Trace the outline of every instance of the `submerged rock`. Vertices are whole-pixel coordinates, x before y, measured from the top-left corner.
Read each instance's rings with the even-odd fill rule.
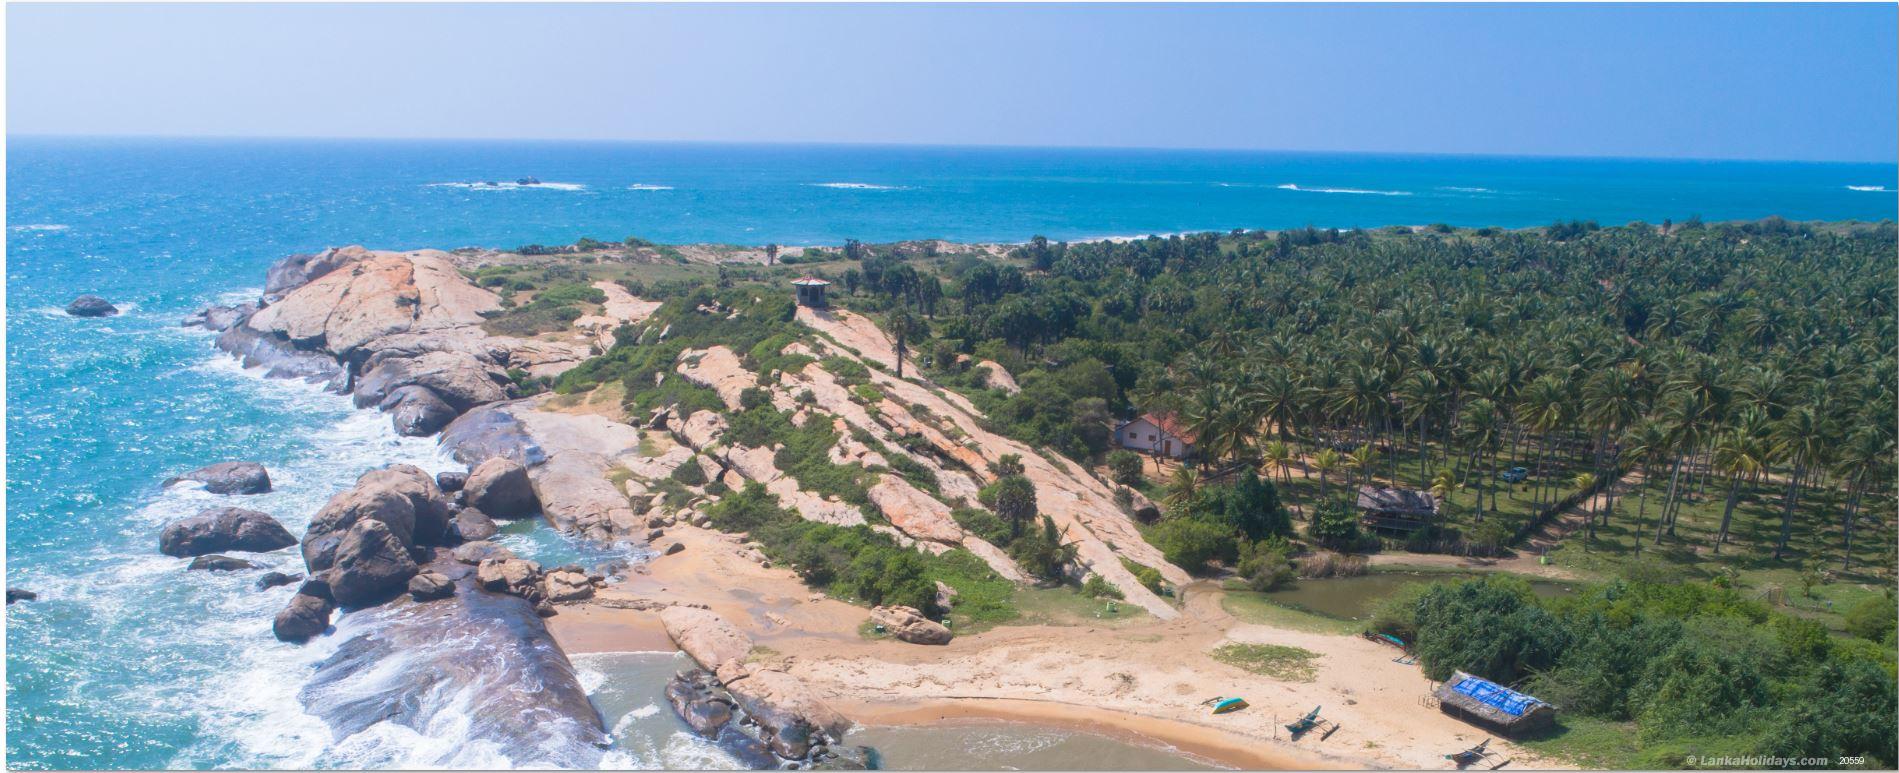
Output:
[[[539,509],[539,503],[525,468],[521,463],[505,458],[491,458],[476,466],[470,473],[464,488],[466,504],[496,518],[519,518],[534,515]]]
[[[299,349],[283,337],[251,329],[246,322],[238,322],[223,330],[216,341],[217,348],[239,357],[245,368],[264,368],[269,378],[294,378],[313,383],[326,383],[331,389],[340,389],[347,379],[348,374],[332,356],[324,353]]]
[[[712,675],[703,669],[692,669],[676,674],[668,683],[665,693],[675,712],[696,732],[708,738],[715,738],[733,718],[736,705],[729,695],[716,687]]]
[[[188,570],[211,571],[237,571],[258,568],[253,562],[222,555],[212,554],[199,556],[193,559],[187,567]]]
[[[208,306],[182,321],[180,326],[189,327],[200,327],[215,332],[222,332],[239,324],[259,308],[254,304],[247,303],[230,306],[218,305]]]
[[[37,600],[38,596],[35,592],[29,590],[17,588],[6,588],[6,603],[10,605],[18,601],[28,601]]]
[[[220,462],[165,480],[163,485],[167,487],[186,481],[201,482],[207,492],[215,494],[261,494],[271,491],[271,483],[266,469],[260,464],[253,462]]]
[[[223,551],[270,552],[297,544],[297,539],[270,515],[255,510],[228,507],[203,510],[196,515],[169,524],[161,532],[159,540],[160,553],[176,557],[188,557]]]
[[[79,317],[101,317],[119,314],[118,308],[102,297],[90,294],[85,294],[79,296],[68,305],[65,310],[68,315]]]
[[[293,575],[272,571],[260,576],[255,584],[255,588],[260,591],[293,583],[301,579],[301,575]]]

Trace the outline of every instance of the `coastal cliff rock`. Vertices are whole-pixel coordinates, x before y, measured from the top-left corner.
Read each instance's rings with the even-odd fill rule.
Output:
[[[704,669],[715,673],[736,702],[756,724],[761,738],[776,756],[789,760],[807,759],[814,746],[839,738],[851,725],[847,719],[823,702],[803,681],[781,670],[751,668],[744,663],[753,646],[750,638],[718,614],[708,610],[675,605],[661,610],[660,618],[672,640]]]
[[[422,251],[407,254],[375,252],[360,256],[286,293],[283,298],[254,314],[245,324],[256,331],[278,335],[304,349],[323,349],[343,357],[377,337],[481,323],[480,312],[498,308],[498,297],[465,281],[444,252]]]
[[[335,551],[345,532],[360,520],[381,521],[405,548],[421,545],[440,544],[446,533],[448,518],[446,504],[430,475],[410,465],[393,465],[364,473],[352,488],[334,495],[312,519],[301,544],[307,567],[314,573],[328,569],[333,563]]]
[[[220,462],[165,480],[163,486],[168,487],[187,481],[202,483],[206,492],[216,494],[261,494],[271,491],[271,483],[266,469],[260,464],[253,462]]]
[[[606,477],[609,467],[603,456],[581,452],[562,452],[536,469],[533,476],[534,491],[547,521],[561,531],[601,542],[608,542],[636,533],[642,522],[629,504],[627,496]]]
[[[363,366],[353,388],[354,400],[359,407],[385,404],[391,393],[406,387],[421,386],[459,414],[479,405],[508,399],[507,378],[503,369],[472,355],[457,352],[431,351],[412,357],[386,356],[381,353],[371,357]]]
[[[228,507],[203,510],[196,515],[169,524],[162,530],[159,540],[161,553],[176,557],[189,557],[224,551],[263,552],[274,551],[297,544],[297,539],[270,515],[258,511]]]
[[[521,405],[518,400],[481,406],[460,416],[442,431],[437,443],[455,460],[472,467],[494,458],[508,459],[527,467],[540,465],[548,456],[527,430],[527,425],[513,414],[513,409]]]
[[[238,357],[245,368],[265,368],[267,378],[298,379],[313,383],[324,383],[330,389],[341,389],[347,374],[334,358],[319,352],[299,350],[285,339],[257,332],[239,321],[223,329],[216,341],[217,348]]]
[[[217,305],[208,306],[182,321],[181,325],[187,327],[200,327],[215,332],[222,332],[238,324],[257,310],[258,305],[251,303],[227,306]]]
[[[491,517],[507,519],[531,516],[539,510],[540,505],[523,464],[510,459],[497,457],[486,460],[471,470],[463,488],[464,500],[469,507],[477,508]]]
[[[393,391],[377,406],[382,410],[389,413],[393,427],[401,436],[426,436],[434,434],[450,423],[459,413],[429,388],[418,385],[407,385]]]
[[[85,294],[79,296],[65,308],[65,312],[69,315],[77,317],[100,317],[116,315],[120,312],[117,307],[105,299],[96,295]]]
[[[918,609],[905,606],[879,606],[871,609],[870,620],[881,626],[894,638],[908,643],[928,645],[947,645],[953,638],[953,634],[947,627],[922,615]]]
[[[361,247],[329,248],[317,254],[303,254],[291,255],[276,262],[267,270],[264,291],[265,297],[278,296],[302,286],[348,262],[368,256],[369,252]]]

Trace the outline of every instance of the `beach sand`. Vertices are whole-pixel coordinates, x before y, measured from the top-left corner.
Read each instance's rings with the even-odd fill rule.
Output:
[[[935,647],[866,639],[857,633],[868,611],[812,592],[788,569],[763,567],[744,558],[743,538],[683,525],[666,532],[686,550],[657,558],[625,581],[600,592],[606,603],[689,603],[706,605],[749,633],[758,645],[753,658],[795,673],[842,712],[862,723],[903,725],[978,718],[1082,729],[1163,743],[1226,765],[1247,768],[1450,768],[1443,755],[1490,737],[1488,732],[1443,714],[1427,699],[1433,684],[1415,667],[1394,662],[1395,649],[1354,636],[1292,630],[1239,622],[1222,609],[1218,587],[1200,582],[1185,589],[1181,617],[1114,626],[1062,625],[1003,626]],[[548,625],[568,652],[669,649],[655,612],[590,604],[564,606]],[[1219,662],[1209,652],[1225,642],[1282,644],[1319,652],[1312,681],[1280,681]],[[1311,733],[1293,741],[1282,726],[1316,706],[1341,727],[1327,739]],[[1252,705],[1241,712],[1214,716],[1201,702],[1216,696],[1242,696]],[[1491,748],[1513,758],[1512,770],[1550,765],[1498,738]]]

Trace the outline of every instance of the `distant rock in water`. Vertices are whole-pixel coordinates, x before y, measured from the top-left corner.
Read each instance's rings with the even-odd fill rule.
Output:
[[[215,554],[200,556],[192,560],[186,569],[191,570],[220,571],[237,571],[258,568],[255,564],[246,560]]]
[[[38,597],[36,593],[32,591],[18,588],[6,588],[6,603],[10,605],[18,601],[29,601],[36,600]]]
[[[259,494],[271,491],[271,483],[266,469],[260,464],[253,462],[220,462],[166,480],[163,485],[167,487],[186,481],[202,482],[207,492],[217,494]]]
[[[530,186],[542,184],[542,181],[535,177],[530,176],[530,177],[517,178],[516,184],[523,186]]]
[[[297,544],[297,539],[270,515],[255,510],[228,507],[203,510],[196,515],[168,524],[160,534],[160,552],[174,557],[189,557],[225,551],[264,552],[279,550]]]
[[[438,738],[440,758],[412,761],[425,766],[492,767],[482,748],[503,750],[514,767],[598,768],[609,737],[566,656],[550,637],[531,602],[515,596],[486,593],[475,587],[470,569],[438,552],[425,569],[452,579],[456,587],[451,598],[428,603],[399,602],[351,614],[339,622],[335,636],[342,638],[333,655],[321,663],[298,695],[307,712],[327,722],[336,738],[352,736],[378,723],[387,722],[425,732],[454,727],[453,735]]]
[[[79,317],[101,317],[119,314],[119,309],[107,300],[96,295],[86,294],[78,297],[67,306],[65,310],[68,315]]]
[[[182,321],[180,326],[189,327],[200,327],[216,332],[222,332],[240,323],[259,308],[254,304],[247,303],[231,306],[222,306],[218,305],[208,306]]]
[[[272,571],[260,576],[255,584],[256,589],[260,591],[293,583],[302,579],[302,575],[293,575]]]

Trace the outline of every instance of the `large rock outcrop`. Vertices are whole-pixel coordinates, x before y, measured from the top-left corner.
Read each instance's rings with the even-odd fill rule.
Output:
[[[302,541],[302,549],[306,565],[313,574],[329,569],[334,564],[334,555],[346,532],[355,524],[364,520],[380,521],[404,547],[439,544],[445,539],[448,521],[447,507],[432,477],[420,469],[409,465],[393,465],[364,473],[353,487],[332,497],[313,518]]]
[[[491,517],[507,519],[527,517],[535,514],[541,507],[526,470],[522,464],[511,459],[498,457],[486,460],[471,470],[464,484],[463,495],[467,505],[478,509]]]
[[[297,544],[297,539],[270,515],[258,511],[228,507],[203,510],[196,515],[169,524],[160,532],[160,552],[175,557],[189,557],[226,551],[263,552],[274,551]]]
[[[447,255],[433,250],[406,254],[375,252],[360,255],[288,292],[282,299],[257,312],[245,324],[252,329],[284,338],[302,349],[321,349],[345,357],[373,339],[394,334],[481,324],[480,312],[499,308],[495,294],[466,282]]]
[[[334,553],[334,563],[325,575],[337,605],[347,608],[365,607],[385,601],[407,589],[408,581],[420,571],[407,546],[393,534],[384,522],[372,519],[363,519],[353,524],[343,535]]]
[[[893,637],[904,642],[928,645],[946,645],[953,639],[953,634],[947,627],[922,615],[917,609],[905,606],[878,606],[871,610],[870,619]]]

